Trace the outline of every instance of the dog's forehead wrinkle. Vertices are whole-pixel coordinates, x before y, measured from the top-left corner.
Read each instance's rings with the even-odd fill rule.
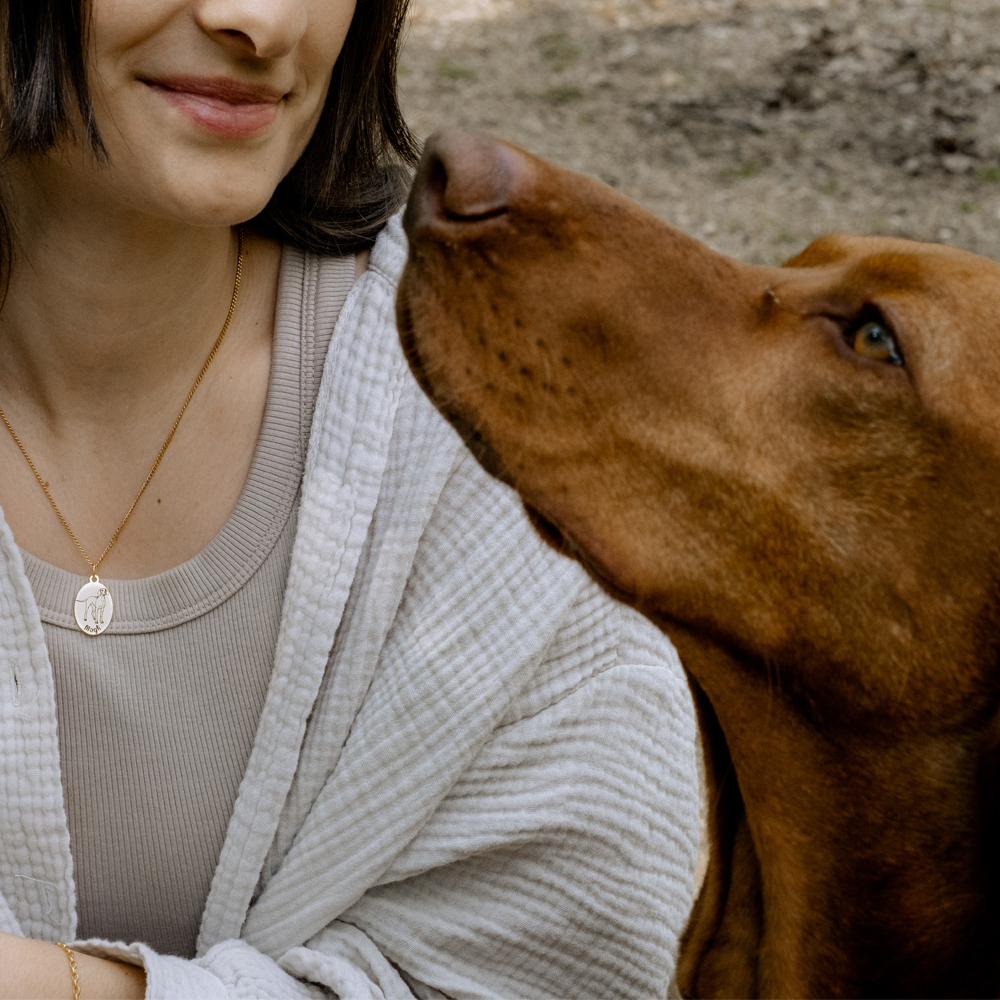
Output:
[[[893,252],[872,253],[855,262],[848,272],[847,281],[868,294],[879,294],[885,292],[911,292],[934,297],[942,294],[929,269],[925,255],[915,253]]]
[[[802,315],[812,315],[828,311],[848,317],[860,312],[876,298],[900,296],[918,297],[923,302],[949,299],[948,295],[933,282],[923,255],[915,253],[885,252],[869,254],[858,259],[845,255],[834,260],[811,265],[802,265],[793,260],[778,272],[769,284],[771,295],[777,297],[784,308]]]

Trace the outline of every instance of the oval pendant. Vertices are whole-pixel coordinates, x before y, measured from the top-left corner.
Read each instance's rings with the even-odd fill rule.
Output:
[[[78,592],[75,603],[75,616],[80,629],[88,635],[99,635],[107,628],[111,621],[113,613],[113,600],[107,587],[95,574]]]

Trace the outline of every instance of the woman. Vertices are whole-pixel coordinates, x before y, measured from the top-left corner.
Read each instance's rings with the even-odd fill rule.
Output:
[[[5,297],[0,317],[0,629],[0,997],[654,996],[665,990],[692,893],[696,830],[693,713],[675,652],[655,628],[605,597],[575,564],[544,548],[510,492],[487,477],[420,393],[407,370],[393,330],[393,289],[407,250],[394,210],[405,196],[396,163],[413,156],[395,101],[394,68],[404,1],[304,0],[94,0],[82,11],[67,0],[10,0],[4,118]]]

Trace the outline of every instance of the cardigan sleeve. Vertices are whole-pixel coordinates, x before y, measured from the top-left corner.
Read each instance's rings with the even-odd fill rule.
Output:
[[[224,941],[193,962],[153,954],[144,947],[91,943],[85,950],[146,965],[150,998],[393,998],[412,997],[569,998],[659,998],[665,996],[693,896],[698,832],[695,723],[685,680],[672,645],[654,628],[628,608],[611,604],[590,585],[584,590],[538,671],[539,682],[523,692],[420,832],[373,887],[322,931],[273,960],[242,941]],[[617,643],[610,656],[600,649],[609,614],[618,617]],[[580,659],[579,650],[592,639],[599,668]]]
[[[665,996],[693,896],[698,828],[694,722],[685,681],[672,648],[631,610],[621,607],[622,626],[618,654],[604,669],[563,690],[556,701],[497,729],[418,836],[377,886],[368,891],[338,922],[363,932],[395,966],[448,996],[653,998]],[[339,928],[328,928],[309,944],[328,949]]]

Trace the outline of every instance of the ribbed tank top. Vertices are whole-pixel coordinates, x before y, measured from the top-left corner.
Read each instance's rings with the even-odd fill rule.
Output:
[[[311,421],[332,329],[354,280],[355,258],[314,258],[286,249],[282,258],[270,378],[264,417],[250,472],[236,506],[222,530],[200,554],[169,571],[146,579],[110,581],[115,599],[114,620],[100,638],[83,635],[71,617],[75,595],[84,580],[23,552],[25,567],[40,612],[55,683],[62,774],[77,891],[78,937],[146,942],[158,952],[193,958],[201,916],[254,739],[270,678],[296,526],[298,499]]]

